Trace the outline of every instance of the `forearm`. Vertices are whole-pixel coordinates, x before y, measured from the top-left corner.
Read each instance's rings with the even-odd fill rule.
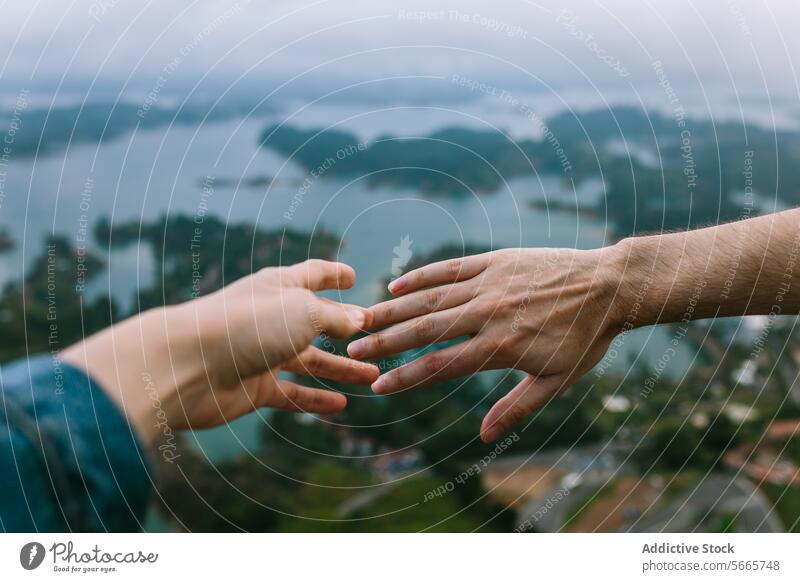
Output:
[[[693,231],[626,239],[613,248],[613,262],[620,276],[615,302],[619,325],[623,329],[659,323],[677,322],[719,316],[735,316],[777,313],[800,314],[800,208],[751,219]]]
[[[174,318],[175,308],[156,308],[112,326],[64,350],[61,357],[68,363],[85,370],[96,379],[133,425],[144,442],[150,446],[164,429],[166,411],[173,407],[176,394],[177,379],[186,374],[179,364],[182,359],[169,357],[175,352],[183,349],[187,342],[174,331],[171,337],[168,332],[167,323],[170,317]],[[179,331],[188,328],[188,324],[172,327]],[[202,354],[197,352],[196,357],[201,358]]]

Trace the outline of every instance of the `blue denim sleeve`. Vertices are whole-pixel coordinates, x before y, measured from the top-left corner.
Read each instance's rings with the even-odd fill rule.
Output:
[[[100,386],[82,371],[48,355],[3,365],[0,373],[0,530],[24,532],[139,531],[152,487],[147,455],[127,421]]]

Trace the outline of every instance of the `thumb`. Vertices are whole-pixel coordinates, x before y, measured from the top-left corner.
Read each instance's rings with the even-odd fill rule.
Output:
[[[286,282],[315,291],[331,289],[347,289],[352,287],[355,282],[356,276],[354,269],[345,263],[334,262],[317,259],[310,259],[303,262],[284,268],[282,272]]]
[[[337,338],[347,338],[366,328],[369,322],[370,313],[367,309],[354,305],[337,303],[319,298],[317,297],[313,307],[312,317],[317,335],[323,332]]]
[[[494,441],[510,428],[537,410],[561,392],[566,383],[565,378],[559,375],[545,376],[537,376],[528,375],[490,409],[482,423],[480,431],[481,439],[486,443]]]

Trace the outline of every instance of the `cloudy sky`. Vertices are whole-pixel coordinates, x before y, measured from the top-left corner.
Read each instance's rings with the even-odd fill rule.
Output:
[[[456,75],[493,85],[541,91],[581,90],[643,92],[657,90],[661,80],[700,94],[707,90],[742,96],[797,100],[796,55],[800,55],[800,3],[794,1],[690,0],[651,1],[611,0],[540,1],[518,0],[479,1],[297,0],[182,1],[174,0],[8,0],[0,3],[3,22],[0,46],[0,81],[3,94],[13,93],[23,87],[64,94],[89,87],[144,93],[157,86],[163,95],[184,93],[199,82],[201,87],[229,87],[240,92],[272,90],[287,96],[315,90],[336,90],[356,82],[362,90],[348,93],[369,96],[371,91],[441,91],[441,85],[421,79],[411,85],[383,80],[401,77],[451,78]]]

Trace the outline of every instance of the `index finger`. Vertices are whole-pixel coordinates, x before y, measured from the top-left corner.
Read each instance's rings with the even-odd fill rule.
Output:
[[[374,305],[369,310],[372,315],[372,321],[368,328],[376,328],[408,320],[421,315],[437,311],[441,311],[467,303],[474,297],[476,291],[474,287],[468,283],[442,286],[409,294]]]
[[[316,259],[310,259],[303,262],[284,268],[283,278],[294,285],[316,291],[331,289],[348,289],[355,283],[356,275],[353,268],[343,263]]]
[[[469,279],[481,273],[488,265],[490,252],[478,255],[451,259],[430,264],[407,273],[396,279],[389,284],[389,291],[396,296],[408,293],[418,289],[431,286],[457,282]]]
[[[312,346],[282,366],[282,370],[308,376],[313,376],[346,383],[359,384],[369,384],[377,380],[380,371],[375,365],[344,357]]]

